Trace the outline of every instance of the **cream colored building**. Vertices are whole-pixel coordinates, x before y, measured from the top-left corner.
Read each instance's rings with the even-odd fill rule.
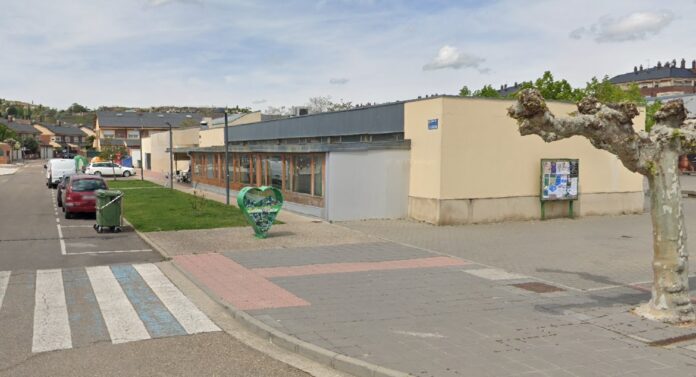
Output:
[[[288,209],[335,221],[377,218],[409,218],[440,225],[537,219],[541,217],[540,192],[540,160],[546,158],[579,159],[579,199],[573,203],[576,216],[638,213],[644,211],[643,176],[629,172],[614,155],[594,148],[585,138],[577,137],[553,143],[546,143],[536,136],[519,136],[517,123],[507,116],[507,109],[514,101],[450,96],[435,97],[327,113],[231,125],[228,136],[230,185],[235,192],[247,185],[273,185],[284,193]],[[175,131],[175,153],[191,160],[193,181],[202,189],[224,193],[225,177],[223,129],[214,127],[209,129]],[[152,170],[168,171],[167,132],[150,136],[152,159]],[[568,202],[554,202],[546,204],[546,217],[567,216]],[[573,104],[551,102],[548,107],[559,117],[577,110]],[[637,128],[644,124],[644,113],[634,120]]]
[[[540,218],[540,159],[545,158],[563,158],[580,159],[579,199],[575,205],[576,214],[586,215],[638,213],[643,210],[642,176],[627,170],[614,155],[594,148],[586,138],[576,137],[548,144],[536,136],[520,136],[516,122],[507,116],[506,110],[514,101],[476,98],[439,97],[432,99],[405,103],[405,139],[411,140],[411,157],[409,191],[409,217],[437,224],[452,224],[534,219]],[[576,110],[575,105],[551,102],[548,108],[558,116],[564,116]],[[554,216],[567,215],[567,202],[547,203],[547,214]],[[431,130],[425,126],[430,119],[439,119],[439,129]],[[636,125],[644,124],[644,112],[634,120]]]

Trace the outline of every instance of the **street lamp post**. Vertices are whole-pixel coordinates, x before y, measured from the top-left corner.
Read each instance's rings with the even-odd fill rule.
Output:
[[[225,167],[226,175],[225,173],[226,181],[226,204],[229,205],[230,203],[230,187],[229,164],[229,154],[228,131],[228,117],[227,110],[225,110],[224,117],[224,133],[225,155]]]
[[[170,154],[169,158],[170,166],[169,179],[170,189],[174,190],[173,189],[173,139],[172,126],[170,122],[166,122],[166,123],[169,127],[169,146]]]
[[[143,130],[144,128],[142,118],[143,114],[139,112],[140,128],[139,138],[140,140],[140,160],[141,176],[141,180],[144,180],[144,159],[143,138]]]

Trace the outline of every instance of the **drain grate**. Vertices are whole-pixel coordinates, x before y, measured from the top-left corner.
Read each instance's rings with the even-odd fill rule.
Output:
[[[537,293],[548,293],[553,292],[564,291],[564,289],[558,287],[543,283],[537,282],[529,282],[525,283],[511,284],[513,286],[530,291]]]

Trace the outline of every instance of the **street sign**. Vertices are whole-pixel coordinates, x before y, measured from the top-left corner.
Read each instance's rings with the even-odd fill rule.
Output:
[[[438,129],[439,125],[439,120],[437,119],[431,119],[429,120],[428,121],[428,129],[430,130],[434,130]]]

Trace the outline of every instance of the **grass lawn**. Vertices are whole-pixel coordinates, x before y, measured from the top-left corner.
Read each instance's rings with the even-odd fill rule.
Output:
[[[249,226],[242,213],[237,207],[229,206],[213,201],[175,190],[171,190],[151,182],[138,180],[109,180],[107,183],[110,189],[117,189],[124,191],[124,216],[138,231],[147,232],[192,229],[205,229],[225,227]]]

